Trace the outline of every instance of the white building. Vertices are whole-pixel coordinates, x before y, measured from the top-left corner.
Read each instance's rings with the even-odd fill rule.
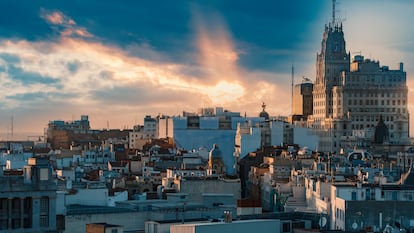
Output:
[[[158,123],[157,119],[147,115],[144,119],[144,125],[142,126],[138,125],[134,126],[133,131],[129,133],[129,148],[136,149],[142,149],[142,146],[151,139],[159,138],[159,130]],[[165,123],[164,120],[163,123]]]
[[[5,168],[6,169],[23,169],[25,165],[26,167],[28,164],[28,160],[33,157],[33,153],[30,151],[28,152],[24,150],[24,145],[20,143],[16,142],[11,142],[9,143],[4,143],[10,148],[0,148],[0,166]],[[6,147],[6,145],[2,146]]]
[[[318,136],[314,134],[313,130],[309,128],[292,125],[293,135],[293,143],[291,144],[296,144],[300,146],[301,147],[306,147],[313,151],[318,151],[319,149],[319,140],[320,140]]]
[[[228,174],[234,174],[234,165],[235,161],[234,156],[234,148],[236,132],[238,123],[249,121],[254,125],[264,120],[262,117],[241,117],[239,112],[235,112],[223,111],[222,108],[216,108],[216,116],[205,116],[191,115],[180,117],[174,117],[173,120],[174,129],[173,136],[175,145],[180,149],[191,150],[198,148],[211,148],[212,144],[217,144],[222,152],[224,163]]]
[[[167,169],[167,173],[166,178],[173,178],[179,176],[184,178],[189,177],[204,177],[207,175],[206,170],[202,169]]]
[[[158,123],[157,126],[158,128],[157,132],[158,134],[157,138],[172,138],[173,136],[173,118],[168,116],[158,116],[157,119]]]
[[[290,125],[287,121],[270,119],[252,126],[251,122],[241,122],[237,127],[235,141],[235,156],[241,159],[246,155],[261,148],[261,146],[280,146],[284,144],[296,144],[302,147],[306,147],[313,151],[318,151],[319,137],[315,134],[313,129],[297,124]]]
[[[255,127],[251,125],[251,122],[241,122],[243,123],[238,123],[236,132],[235,141],[235,156],[239,159],[241,159],[249,153],[253,151],[255,151],[261,147],[261,130],[259,127]]]
[[[262,145],[267,146],[279,146],[287,142],[287,138],[285,136],[285,128],[288,124],[288,123],[282,120],[275,120],[271,119],[260,123],[261,130],[262,144]]]
[[[222,233],[234,232],[243,233],[249,233],[257,231],[259,228],[261,233],[281,233],[281,224],[280,220],[276,219],[269,220],[259,219],[257,220],[231,221],[227,222],[221,222],[199,223],[195,223],[176,225],[170,225],[170,233],[184,233],[182,232],[191,233],[211,233],[209,232]],[[153,233],[152,231],[147,233]]]

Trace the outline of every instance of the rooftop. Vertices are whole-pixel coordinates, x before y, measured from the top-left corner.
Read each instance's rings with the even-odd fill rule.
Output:
[[[83,205],[79,205],[75,204],[77,205],[68,205],[67,208],[67,215],[89,214],[100,213],[116,213],[133,212],[133,210],[127,208],[113,207],[103,206]]]

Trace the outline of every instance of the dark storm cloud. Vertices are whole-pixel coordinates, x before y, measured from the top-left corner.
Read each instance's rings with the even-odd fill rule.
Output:
[[[323,1],[266,1],[261,4],[253,4],[241,1],[241,5],[231,1],[223,1],[223,13],[235,38],[240,40],[238,44],[240,49],[245,52],[240,55],[240,64],[248,69],[278,71],[289,70],[292,61],[300,62],[300,60],[304,59],[303,54],[308,54],[313,60],[314,56],[314,50],[318,44],[313,40],[315,33],[322,34],[323,26],[318,24],[319,31],[313,31],[322,11],[327,4]],[[316,43],[312,43],[315,47],[309,47],[309,40]]]
[[[299,52],[312,49],[304,45],[311,38],[309,35],[316,20],[320,18],[321,10],[329,10],[329,5],[324,1],[308,1],[304,0],[286,1],[261,1],[253,3],[246,0],[211,1],[205,2],[179,1],[125,1],[121,3],[117,1],[57,1],[47,0],[42,2],[28,1],[16,3],[4,1],[0,2],[0,9],[9,9],[0,16],[0,28],[2,36],[8,37],[13,36],[32,39],[45,38],[55,33],[39,15],[43,11],[52,11],[56,9],[76,21],[76,25],[85,28],[99,40],[109,44],[114,44],[122,48],[131,48],[131,45],[149,45],[153,51],[163,55],[148,54],[148,50],[133,49],[129,50],[132,55],[165,62],[173,61],[182,63],[191,64],[193,58],[190,54],[197,52],[194,43],[196,25],[192,23],[193,18],[192,11],[195,5],[207,14],[211,12],[216,12],[222,16],[236,42],[236,49],[240,49],[241,53],[239,63],[249,69],[280,70],[286,67],[285,61],[300,60]],[[289,50],[290,54],[273,54],[267,50]],[[323,25],[318,25],[321,29],[321,34]]]

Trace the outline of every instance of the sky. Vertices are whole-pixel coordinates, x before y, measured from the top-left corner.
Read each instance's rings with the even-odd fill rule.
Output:
[[[66,1],[45,0],[41,1],[22,0],[18,1],[0,1],[0,116],[0,138],[9,140],[13,131],[14,137],[41,135],[50,120],[77,120],[82,115],[88,115],[93,129],[114,128],[125,129],[142,123],[145,115],[181,115],[182,111],[197,112],[199,108],[218,106],[250,116],[258,116],[263,101],[267,104],[266,111],[272,116],[291,114],[291,69],[294,64],[295,83],[300,83],[303,76],[315,80],[316,55],[320,48],[324,27],[331,19],[331,0],[294,0],[290,1],[268,0],[249,1],[244,0],[176,1],[161,0],[141,1],[78,0]],[[362,53],[365,57],[381,61],[379,65],[388,65],[392,69],[398,69],[398,62],[404,62],[409,90],[409,111],[414,113],[414,24],[414,0],[337,0],[336,15],[343,23],[347,50],[352,54]]]

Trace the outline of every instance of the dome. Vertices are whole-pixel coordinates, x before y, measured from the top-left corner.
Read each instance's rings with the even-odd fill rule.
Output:
[[[259,117],[262,117],[266,119],[264,120],[268,120],[269,118],[269,114],[265,111],[265,107],[266,107],[265,103],[263,101],[262,108],[263,109],[261,113],[260,111]]]
[[[211,149],[209,153],[209,157],[210,159],[213,158],[222,158],[222,153],[220,149],[218,148],[217,144],[214,144],[212,149]]]
[[[260,111],[259,117],[262,117],[266,119],[267,121],[269,118],[269,114],[267,112],[263,111],[261,113]]]

